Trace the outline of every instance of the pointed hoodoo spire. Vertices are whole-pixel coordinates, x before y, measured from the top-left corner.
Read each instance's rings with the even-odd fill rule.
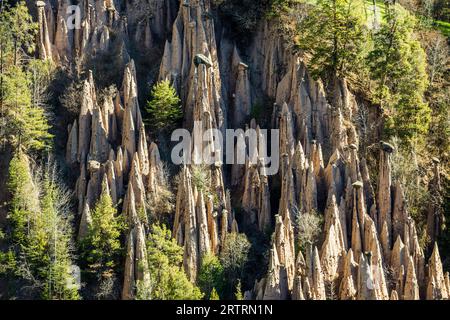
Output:
[[[268,178],[265,174],[261,176],[261,181],[259,199],[259,205],[258,224],[259,230],[265,232],[270,227],[271,223],[271,211],[270,196],[270,192]]]
[[[363,251],[362,236],[361,228],[356,210],[353,210],[351,225],[351,248],[356,256],[357,257],[359,257]]]
[[[321,263],[323,270],[325,280],[331,283],[335,280],[338,275],[338,271],[341,261],[341,254],[336,235],[334,226],[330,226],[330,227],[326,233],[326,237],[322,247],[321,254]]]
[[[150,198],[159,196],[158,195],[161,191],[161,187],[164,182],[163,169],[163,164],[161,160],[158,146],[152,142],[149,148],[148,155],[149,153],[149,163],[147,184]]]
[[[89,155],[90,159],[96,160],[102,163],[106,161],[109,155],[110,147],[108,140],[107,128],[102,114],[102,111],[96,103],[92,111],[91,130],[90,146],[89,151]]]
[[[151,284],[148,262],[147,252],[144,229],[140,223],[137,223],[130,231],[127,237],[126,246],[126,255],[125,262],[124,279],[122,293],[122,300],[130,300],[135,298],[136,294],[136,287],[139,281],[139,285],[147,290]]]
[[[396,290],[392,290],[390,298],[390,300],[399,300],[398,294]]]
[[[47,59],[52,60],[52,47],[51,43],[50,32],[46,15],[46,3],[43,1],[36,1],[36,5],[38,13],[38,24],[39,28],[38,37],[38,48],[37,48],[40,59],[45,60]]]
[[[418,300],[420,299],[419,292],[419,287],[416,275],[416,271],[414,265],[413,259],[409,256],[405,283],[404,290],[404,294],[403,299],[406,300]]]
[[[389,296],[386,281],[383,265],[383,256],[381,246],[379,242],[376,228],[375,223],[371,218],[366,215],[366,218],[364,226],[365,227],[364,234],[364,239],[365,251],[370,253],[370,258],[371,269],[373,280],[373,284],[375,291],[376,299],[383,300],[389,299]]]
[[[325,286],[324,277],[322,269],[318,251],[317,247],[315,247],[313,251],[312,264],[312,288],[313,296],[315,300],[326,300]]]
[[[232,126],[235,128],[242,128],[244,124],[246,119],[250,116],[252,104],[251,97],[251,90],[249,78],[248,65],[242,62],[235,45],[233,53],[233,71],[236,77],[234,92],[232,95],[233,113]]]
[[[288,159],[291,160],[295,150],[295,144],[293,122],[292,115],[291,111],[289,107],[286,103],[283,103],[281,111],[281,116],[279,120],[280,140],[280,155],[288,155]]]
[[[394,278],[398,278],[400,274],[401,266],[406,267],[408,262],[408,252],[406,252],[405,247],[400,237],[401,236],[398,236],[396,241],[391,252],[390,263],[392,269],[394,273]]]
[[[434,175],[433,179],[430,184],[430,194],[432,194],[437,201],[431,201],[428,207],[427,228],[427,235],[430,240],[431,245],[435,242],[441,231],[444,223],[444,218],[441,207],[442,197],[442,189],[440,173],[440,162],[438,158],[433,158],[433,167]]]
[[[339,289],[339,300],[355,300],[357,295],[357,291],[356,282],[358,275],[358,264],[354,261],[352,249],[349,249],[345,258],[343,269],[343,274]]]
[[[197,213],[198,210],[204,210],[204,201],[200,201],[200,206],[196,199],[196,195],[198,199],[198,191],[192,183],[192,178],[190,169],[186,166],[182,167],[181,177],[179,183],[176,204],[176,209],[173,233],[175,238],[180,246],[184,246],[184,254],[183,263],[184,269],[191,282],[196,282],[197,273],[202,252],[205,253],[210,247],[207,225],[205,227],[204,215],[207,214],[202,212],[198,214],[202,220],[202,225],[199,227],[199,219]],[[199,243],[202,243],[202,249],[199,251]],[[199,240],[199,234],[200,228],[202,232]]]
[[[268,275],[265,281],[264,294],[262,298],[264,300],[283,300],[287,299],[288,295],[288,286],[286,272],[285,268],[279,262],[277,250],[275,244],[274,244],[272,249],[270,250],[270,254]]]
[[[80,163],[86,160],[87,155],[89,154],[91,135],[91,125],[92,115],[94,108],[96,104],[94,83],[93,82],[93,78],[89,77],[88,79],[84,81],[82,98],[80,114],[79,115],[78,127],[79,131],[78,136],[78,160]]]
[[[129,233],[127,238],[126,245],[126,252],[124,274],[124,281],[122,291],[122,300],[132,300],[134,297],[135,273],[135,233],[133,228]]]
[[[122,142],[123,152],[127,154],[124,157],[124,172],[128,173],[131,165],[130,161],[134,155],[138,147],[137,142],[138,136],[141,132],[142,121],[139,108],[137,92],[137,86],[135,65],[133,59],[126,67],[124,74],[123,86],[124,104],[125,108],[124,113],[124,117],[122,127]],[[146,142],[141,140],[142,144]],[[145,140],[145,136],[141,138]]]
[[[445,277],[444,276],[442,264],[437,244],[435,244],[433,252],[431,257],[429,261],[428,278],[428,282],[426,296],[427,300],[444,300],[449,298],[449,294]]]
[[[204,191],[200,190],[197,196],[197,201],[196,208],[198,228],[198,246],[199,255],[200,262],[203,257],[211,252],[211,246],[209,233],[208,228],[207,215],[203,192]]]
[[[321,256],[321,265],[322,265],[326,281],[330,282],[334,282],[339,275],[346,251],[347,244],[346,240],[347,236],[343,231],[338,207],[336,203],[335,196],[333,193],[329,193],[328,202],[325,213],[325,223],[324,227],[325,233],[325,239],[322,245]]]
[[[73,165],[77,162],[78,142],[78,123],[76,119],[75,118],[73,125],[69,125],[68,129],[69,137],[68,135],[68,140],[66,146],[66,161],[69,165]]]
[[[399,236],[403,237],[405,232],[404,228],[407,223],[408,215],[406,207],[406,203],[403,190],[401,183],[397,180],[395,187],[394,203],[392,217],[393,231],[392,229],[393,234],[392,234],[394,241]]]
[[[358,300],[376,300],[376,294],[375,290],[374,281],[371,269],[371,253],[366,253],[365,255],[361,253],[359,261],[358,278],[357,282],[358,292]]]
[[[281,172],[282,178],[281,194],[279,206],[279,211],[283,216],[287,214],[291,216],[291,220],[295,221],[297,219],[296,214],[299,214],[295,198],[296,198],[294,186],[294,180],[292,168],[292,164],[289,159],[288,155],[282,155],[282,170]]]
[[[88,235],[89,228],[92,222],[92,217],[90,211],[90,209],[88,204],[86,201],[82,214],[78,233],[78,240],[80,240],[84,238]]]
[[[291,290],[293,285],[295,274],[295,255],[294,240],[293,229],[291,224],[291,220],[288,214],[283,217],[279,215],[276,218],[276,223],[275,236],[274,240],[278,255],[280,264],[283,265],[286,273],[287,281],[288,285],[288,289]]]
[[[381,141],[380,144],[379,176],[378,181],[378,194],[377,203],[379,211],[378,214],[378,228],[382,227],[385,221],[386,221],[388,228],[388,233],[390,237],[392,234],[391,197],[391,155],[394,151],[394,147],[386,142]]]
[[[304,291],[304,283],[307,278],[306,262],[303,255],[301,251],[299,251],[297,257],[295,266],[296,270],[295,271],[295,275],[294,284],[292,292],[292,299],[295,300],[305,300],[306,298]]]
[[[133,158],[131,170],[129,176],[128,190],[133,190],[135,199],[135,203],[132,205],[135,205],[140,217],[141,217],[141,221],[147,224],[148,220],[145,211],[147,206],[146,203],[146,192],[142,174],[140,170],[140,164],[139,157],[136,152]]]

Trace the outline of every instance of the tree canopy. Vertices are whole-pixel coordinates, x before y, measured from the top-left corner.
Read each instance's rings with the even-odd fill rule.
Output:
[[[374,42],[373,48],[367,58],[371,77],[375,82],[375,100],[388,110],[388,119],[387,128],[390,134],[394,134],[407,139],[427,133],[431,111],[424,99],[424,94],[428,85],[428,78],[426,70],[426,55],[418,40],[414,37],[415,18],[399,5],[388,5],[386,9],[386,13],[380,28],[373,36]]]

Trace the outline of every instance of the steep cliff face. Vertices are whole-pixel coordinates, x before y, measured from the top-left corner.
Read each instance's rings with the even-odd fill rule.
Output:
[[[198,167],[191,165],[182,166],[177,188],[173,233],[176,240],[184,249],[184,268],[190,280],[195,281],[203,257],[207,254],[219,254],[228,233],[240,231],[232,203],[243,209],[243,224],[253,225],[262,233],[274,227],[267,276],[257,281],[246,297],[254,299],[340,299],[344,300],[401,299],[448,299],[450,294],[449,274],[444,274],[437,244],[428,263],[420,246],[416,227],[405,202],[401,184],[391,177],[391,154],[396,150],[385,141],[377,144],[379,174],[371,179],[360,141],[361,130],[354,120],[360,106],[344,79],[335,79],[331,90],[309,75],[303,56],[289,50],[272,21],[262,21],[248,48],[240,50],[224,32],[216,29],[218,18],[209,0],[182,1],[177,9],[174,1],[157,1],[148,8],[145,1],[128,1],[121,5],[116,1],[80,1],[81,29],[69,29],[66,14],[69,1],[61,0],[54,7],[49,0],[38,1],[39,35],[38,44],[40,57],[61,64],[74,64],[95,53],[108,50],[113,41],[123,47],[122,56],[125,62],[121,89],[99,101],[92,72],[84,82],[79,117],[68,129],[66,163],[81,171],[75,188],[78,202],[79,238],[83,238],[90,222],[90,212],[105,184],[115,204],[119,204],[128,223],[122,299],[134,299],[136,281],[149,282],[145,243],[148,221],[145,212],[148,197],[157,194],[161,184],[162,166],[157,145],[147,136],[139,105],[135,63],[127,52],[131,40],[148,49],[154,47],[156,39],[166,41],[158,78],[171,80],[181,97],[184,111],[184,127],[193,131],[192,154],[197,158],[199,141],[206,130],[216,128],[223,132],[228,128],[254,128],[260,138],[261,124],[250,118],[253,102],[265,98],[274,101],[271,119],[272,127],[279,129],[280,169],[276,177],[269,180],[261,160],[226,166],[220,161],[202,168],[208,180],[207,191],[197,186],[193,177]],[[313,245],[307,243],[305,253],[298,250],[298,228],[294,225],[298,219],[313,212],[323,215],[322,241]],[[438,219],[430,208],[429,233],[432,239]],[[280,182],[281,196],[275,200],[271,191],[275,180]],[[209,154],[225,154],[223,146],[209,145]],[[259,150],[249,150],[258,159]],[[143,14],[145,8],[151,9],[151,15]],[[270,204],[277,203],[278,213]],[[436,180],[440,174],[436,164]],[[231,199],[227,189],[237,198]]]

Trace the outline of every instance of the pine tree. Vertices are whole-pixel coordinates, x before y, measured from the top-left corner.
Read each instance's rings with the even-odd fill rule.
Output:
[[[298,46],[311,56],[309,63],[309,68],[313,76],[325,79],[332,79],[336,76],[341,77],[346,77],[353,71],[360,72],[365,51],[366,51],[367,31],[363,12],[364,6],[363,0],[317,0],[311,7],[306,18],[301,21],[298,27]]]
[[[220,300],[220,298],[215,288],[213,288],[213,290],[211,292],[209,300]]]
[[[9,211],[8,218],[11,223],[12,229],[12,240],[19,245],[25,245],[27,236],[28,236],[32,217],[38,214],[40,209],[39,206],[38,194],[32,179],[28,157],[20,151],[15,154],[10,162],[7,187],[11,197],[9,204]]]
[[[8,139],[16,148],[26,150],[41,150],[48,146],[52,136],[49,132],[50,127],[43,108],[32,104],[31,85],[31,75],[17,66],[11,66],[5,75],[4,82],[3,102],[7,110],[5,114],[6,120],[6,126],[8,134]]]
[[[11,197],[9,217],[12,227],[11,237],[9,239],[10,249],[7,256],[10,268],[14,268],[14,275],[30,283],[32,296],[36,295],[45,299],[79,299],[78,289],[71,271],[72,267],[71,236],[68,203],[70,196],[61,189],[56,179],[56,175],[46,170],[40,175],[32,174],[27,156],[20,151],[15,154],[10,164],[8,186]],[[13,265],[11,253],[16,257],[16,261]]]
[[[151,124],[151,128],[156,131],[173,126],[175,124],[182,118],[182,112],[180,104],[180,99],[177,94],[175,88],[171,84],[169,80],[165,80],[156,84],[151,91],[151,100],[147,104],[146,109],[149,115],[149,124]]]
[[[428,84],[426,69],[426,55],[419,42],[414,37],[415,18],[399,5],[388,5],[386,9],[385,17],[380,29],[374,36],[374,48],[367,57],[372,79],[376,82],[375,100],[388,112],[387,131],[389,135],[396,135],[407,140],[421,135],[427,132],[430,120],[431,111],[424,99],[424,94]]]
[[[110,195],[105,185],[103,185],[103,191],[92,212],[92,221],[88,228],[88,233],[81,243],[83,260],[88,264],[88,268],[92,270],[99,270],[104,272],[115,268],[122,251],[122,247],[119,239],[122,231],[125,227],[122,217],[117,216],[117,210],[114,206]]]
[[[24,1],[20,1],[13,6],[10,5],[2,1],[2,5],[0,17],[0,41],[3,54],[3,58],[2,62],[9,60],[15,65],[19,65],[22,55],[34,53],[35,45],[35,37],[37,33],[38,25],[33,20]]]
[[[200,300],[203,296],[198,287],[197,287],[189,281],[182,267],[183,257],[183,248],[179,246],[171,236],[171,232],[164,226],[153,224],[147,242],[147,252],[151,284],[150,288],[143,288],[138,285],[138,290],[137,299],[167,300]]]
[[[79,244],[82,272],[86,280],[87,292],[91,294],[90,298],[101,299],[114,299],[118,296],[117,281],[117,267],[123,254],[123,248],[120,239],[121,233],[126,227],[123,216],[117,215],[117,209],[113,204],[107,185],[103,183],[101,195],[91,212],[91,221],[88,227],[88,231],[86,236],[80,240]]]
[[[72,274],[73,265],[72,264],[70,220],[67,219],[67,203],[70,199],[69,195],[63,192],[50,172],[46,171],[41,184],[42,195],[41,202],[41,213],[40,218],[36,224],[35,229],[30,239],[27,255],[35,265],[43,264],[39,271],[44,283],[42,293],[44,299],[55,299],[70,300],[79,298],[78,287]]]
[[[50,128],[45,110],[42,105],[36,103],[38,97],[35,90],[37,77],[32,75],[43,70],[36,68],[40,64],[34,63],[35,59],[30,55],[34,49],[34,42],[37,29],[37,24],[33,22],[25,4],[22,0],[13,7],[4,6],[0,15],[0,114],[1,126],[0,137],[3,143],[8,143],[17,149],[28,151],[35,150],[41,150],[49,145],[52,136],[48,132]]]
[[[242,292],[241,285],[241,281],[239,280],[236,286],[235,296],[236,300],[244,300],[244,298]]]

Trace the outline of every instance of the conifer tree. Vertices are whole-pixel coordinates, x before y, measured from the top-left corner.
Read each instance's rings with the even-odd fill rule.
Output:
[[[9,239],[10,250],[7,256],[9,264],[14,266],[14,273],[16,277],[30,283],[31,292],[22,294],[35,295],[45,299],[79,299],[78,288],[72,273],[73,265],[71,238],[70,214],[68,210],[70,197],[59,185],[55,173],[45,170],[40,174],[32,174],[28,158],[24,153],[19,151],[15,155],[10,163],[8,183],[8,189],[11,195],[9,218],[11,222],[11,235]],[[16,262],[12,263],[11,253],[15,256]],[[23,293],[19,292],[19,296]]]
[[[0,121],[1,125],[0,138],[2,142],[10,144],[16,149],[21,149],[26,151],[41,150],[48,146],[52,136],[48,132],[50,128],[45,110],[42,105],[36,103],[37,96],[33,94],[33,86],[36,87],[35,78],[31,75],[34,73],[42,71],[35,68],[39,65],[34,63],[35,59],[30,55],[34,49],[34,42],[37,29],[37,24],[33,22],[24,1],[21,1],[12,7],[4,4],[0,16]]]
[[[150,116],[148,123],[149,122],[155,131],[170,127],[177,123],[182,117],[182,112],[180,104],[180,100],[175,89],[171,84],[169,80],[163,80],[154,86],[151,92],[151,100],[147,104],[146,110]]]
[[[202,299],[203,295],[197,287],[189,281],[182,267],[183,257],[183,248],[179,246],[171,236],[171,232],[163,225],[153,224],[147,242],[147,251],[149,268],[151,284],[149,288],[143,288],[138,283],[138,290],[137,299],[167,300],[198,300]]]
[[[215,288],[213,288],[213,290],[211,292],[209,300],[220,300],[220,298]]]
[[[27,254],[29,261],[36,265],[42,264],[38,271],[43,280],[42,298],[47,299],[55,299],[70,300],[79,298],[78,290],[78,286],[74,277],[73,273],[77,268],[73,265],[71,249],[71,221],[69,220],[70,214],[68,211],[68,201],[70,201],[70,195],[62,190],[58,184],[54,174],[50,171],[45,171],[42,181],[40,185],[42,195],[40,200],[41,208],[41,213],[31,236],[27,250]]]
[[[244,300],[244,298],[242,292],[241,285],[241,281],[239,280],[236,286],[235,296],[236,300]]]
[[[19,245],[25,245],[27,236],[28,237],[31,218],[39,212],[39,202],[36,188],[32,179],[28,157],[23,153],[19,151],[13,157],[10,163],[8,177],[7,187],[10,194],[9,211],[8,218],[11,223],[12,228],[12,240]]]
[[[122,218],[117,215],[117,210],[114,206],[110,195],[104,183],[102,193],[92,212],[92,221],[88,228],[88,234],[82,241],[82,255],[89,268],[93,270],[99,270],[104,272],[113,269],[117,263],[122,251],[122,247],[119,239],[122,231],[125,226]]]
[[[419,42],[414,36],[415,18],[399,5],[387,5],[384,19],[380,29],[374,36],[374,47],[367,57],[372,79],[376,82],[375,99],[388,113],[387,129],[389,134],[394,134],[407,140],[421,135],[427,132],[430,119],[431,111],[424,99],[424,94],[428,84],[426,69],[426,55]]]
[[[222,294],[225,284],[224,273],[224,269],[220,262],[219,257],[209,254],[202,258],[202,260],[199,272],[197,281],[200,288],[207,298],[208,296],[212,301],[213,291],[218,296],[218,291]]]
[[[311,7],[306,18],[301,21],[298,27],[299,34],[298,39],[300,48],[311,55],[309,67],[313,76],[325,79],[333,78],[334,76],[343,77],[349,75],[351,71],[360,70],[364,54],[367,49],[365,45],[367,40],[367,30],[363,13],[364,5],[363,0],[317,0]]]

